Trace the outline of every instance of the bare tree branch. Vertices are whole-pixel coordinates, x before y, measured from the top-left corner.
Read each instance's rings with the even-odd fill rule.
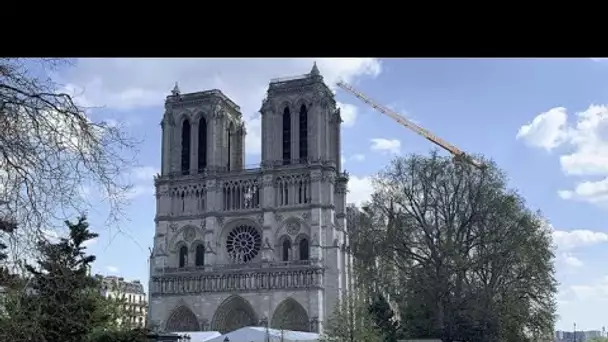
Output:
[[[100,194],[102,202],[109,207],[109,219],[114,221],[120,218],[124,206],[128,203],[126,195],[130,188],[122,176],[134,160],[129,156],[135,147],[135,141],[127,136],[120,128],[101,121],[95,121],[88,114],[87,109],[80,106],[67,94],[61,91],[60,86],[48,77],[48,73],[70,62],[62,59],[28,59],[0,58],[0,201],[6,203],[0,209],[3,214],[19,222],[20,229],[12,239],[21,243],[35,242],[38,237],[44,237],[42,230],[60,226],[62,222],[91,208],[90,193]]]

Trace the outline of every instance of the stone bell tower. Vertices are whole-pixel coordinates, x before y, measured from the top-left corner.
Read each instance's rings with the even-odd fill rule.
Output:
[[[271,80],[266,97],[260,111],[262,115],[262,165],[275,171],[279,191],[264,195],[269,196],[275,195],[274,202],[297,215],[301,206],[307,207],[310,230],[314,245],[319,245],[319,259],[326,268],[324,279],[324,294],[319,308],[325,319],[331,314],[339,299],[350,287],[351,256],[347,252],[348,242],[346,220],[346,197],[348,177],[341,169],[341,120],[340,110],[336,105],[333,92],[325,83],[315,62],[309,74]],[[290,186],[293,181],[289,174],[296,170],[303,170],[311,187]]]

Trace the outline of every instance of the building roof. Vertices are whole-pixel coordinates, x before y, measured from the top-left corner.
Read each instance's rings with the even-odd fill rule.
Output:
[[[262,327],[245,327],[211,339],[204,342],[224,342],[227,337],[232,342],[277,342],[281,341],[288,342],[315,342],[319,341],[319,334],[315,333],[273,329]]]
[[[196,332],[175,332],[172,334],[183,335],[188,335],[190,338],[189,342],[206,342],[214,338],[221,336],[220,332],[214,331],[200,331]]]

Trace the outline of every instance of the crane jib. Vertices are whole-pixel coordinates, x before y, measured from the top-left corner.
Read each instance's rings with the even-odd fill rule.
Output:
[[[407,128],[408,128],[421,135],[434,144],[449,152],[456,157],[465,161],[471,165],[480,169],[484,169],[486,165],[470,158],[464,152],[440,138],[435,136],[425,129],[411,122],[401,115],[382,106],[377,104],[362,93],[356,90],[348,84],[342,81],[338,81],[337,86],[347,91],[381,113],[388,116]]]

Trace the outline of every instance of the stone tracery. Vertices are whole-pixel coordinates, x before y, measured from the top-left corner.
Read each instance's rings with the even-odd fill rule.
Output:
[[[166,324],[166,330],[170,332],[183,332],[198,331],[200,328],[198,322],[198,320],[192,311],[188,308],[184,306],[178,306],[171,314]]]
[[[226,249],[231,260],[236,263],[246,263],[254,259],[259,254],[262,238],[260,234],[254,227],[247,225],[239,225],[231,230],[227,237],[226,244]]]
[[[305,309],[297,301],[292,298],[287,298],[277,306],[273,314],[271,324],[271,328],[288,330],[299,331],[310,331],[309,323],[309,319]]]
[[[218,331],[223,334],[227,332],[233,331],[243,327],[257,325],[258,320],[254,310],[246,300],[238,296],[232,296],[223,302],[218,308],[213,318],[212,326],[212,330]]]

